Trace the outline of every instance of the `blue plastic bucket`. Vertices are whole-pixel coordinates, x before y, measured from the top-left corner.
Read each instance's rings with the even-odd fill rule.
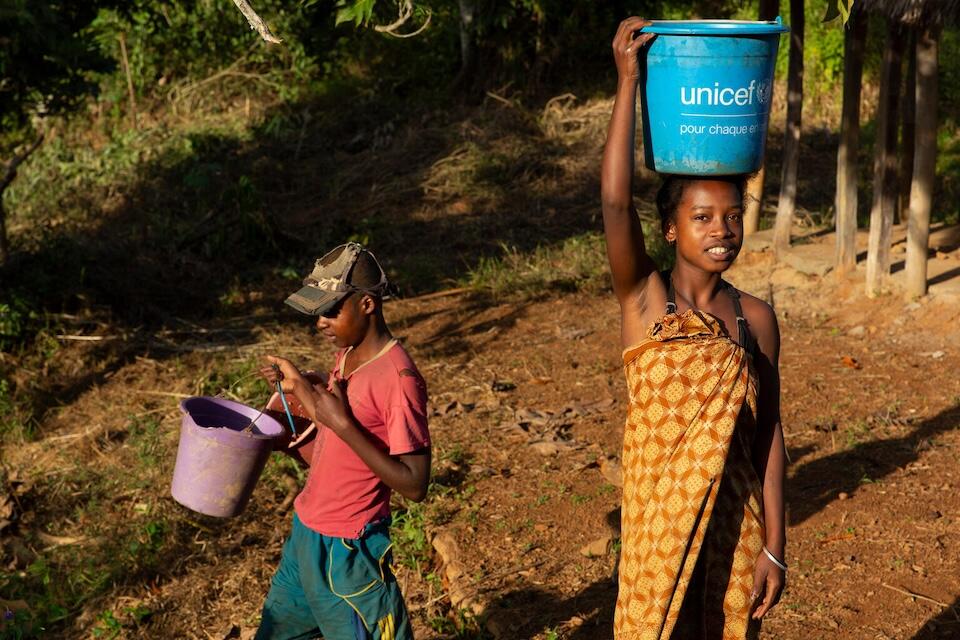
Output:
[[[788,30],[777,17],[777,21],[759,22],[722,20],[656,21],[641,32],[658,34],[640,54],[640,78],[645,161],[647,167],[658,172],[688,175],[726,175],[750,173],[760,168],[764,152],[774,72],[780,35]]]

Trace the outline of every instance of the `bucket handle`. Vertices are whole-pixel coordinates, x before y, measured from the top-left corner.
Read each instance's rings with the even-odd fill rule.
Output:
[[[276,384],[277,391],[279,395],[293,435],[296,436],[297,432],[293,418],[282,387],[280,369],[278,365],[273,364],[272,367],[277,375]]]

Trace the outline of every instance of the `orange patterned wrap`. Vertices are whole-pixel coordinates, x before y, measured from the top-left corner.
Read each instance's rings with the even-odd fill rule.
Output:
[[[624,485],[622,511],[622,543],[614,637],[618,640],[637,640],[677,638],[732,639],[756,638],[760,623],[750,619],[754,564],[764,545],[760,482],[751,461],[751,447],[756,429],[757,383],[748,354],[724,333],[715,317],[690,310],[666,315],[649,330],[647,340],[624,351],[624,367],[630,400],[623,445]]]

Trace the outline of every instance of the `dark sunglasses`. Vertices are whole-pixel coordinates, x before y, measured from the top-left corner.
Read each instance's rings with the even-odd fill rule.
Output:
[[[333,319],[338,316],[345,302],[354,295],[355,291],[351,291],[328,309],[318,315],[327,319]]]

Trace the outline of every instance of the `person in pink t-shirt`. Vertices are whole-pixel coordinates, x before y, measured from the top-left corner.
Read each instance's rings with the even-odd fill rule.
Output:
[[[273,385],[279,379],[292,412],[303,418],[298,436],[283,450],[310,468],[305,486],[295,501],[294,529],[284,546],[282,558],[263,607],[257,640],[311,638],[321,635],[326,640],[413,640],[412,632],[400,590],[390,568],[390,494],[395,490],[409,500],[423,501],[428,489],[431,453],[426,413],[426,385],[411,358],[391,333],[382,314],[382,302],[389,288],[384,272],[371,253],[356,243],[347,243],[320,258],[300,289],[285,301],[304,314],[316,315],[318,332],[340,348],[329,376],[301,372],[289,359],[269,355],[262,374]],[[282,409],[278,394],[267,407],[272,410]]]

